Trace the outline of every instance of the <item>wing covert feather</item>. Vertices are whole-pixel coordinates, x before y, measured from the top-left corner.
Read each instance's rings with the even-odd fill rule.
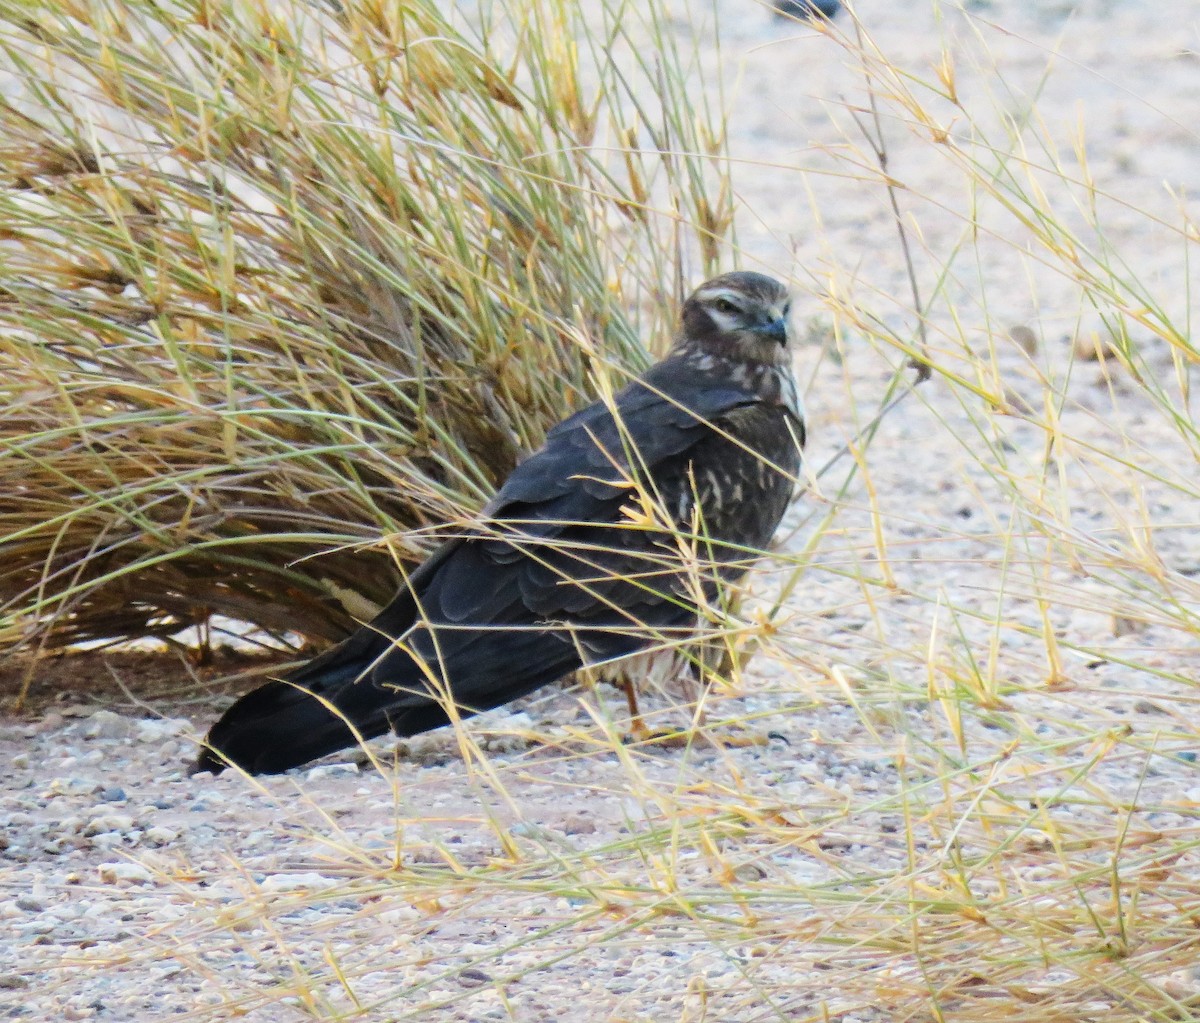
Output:
[[[601,401],[589,406],[550,429],[543,447],[518,466],[485,510],[489,516],[568,521],[591,521],[587,513],[595,501],[606,502],[624,488],[625,481],[688,449],[714,423],[737,408],[758,402],[757,395],[731,383],[714,386],[711,378],[679,363],[667,361],[625,387],[614,399],[616,413]]]
[[[434,573],[422,574],[418,597],[423,613],[432,620],[456,624],[495,624],[533,613],[548,620],[592,615],[600,619],[630,621],[669,601],[653,579],[656,563],[670,557],[657,534],[623,525],[621,507],[628,497],[628,479],[652,475],[665,461],[685,459],[688,450],[711,432],[711,423],[758,400],[755,394],[668,361],[620,391],[614,399],[616,413],[602,402],[587,407],[549,430],[544,446],[517,467],[484,512],[493,523],[490,536],[457,540]],[[673,619],[677,611],[662,609]],[[629,579],[631,573],[650,578]]]

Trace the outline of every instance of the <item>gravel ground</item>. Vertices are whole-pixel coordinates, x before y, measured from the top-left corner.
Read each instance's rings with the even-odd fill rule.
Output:
[[[889,772],[866,748],[857,758],[828,748],[859,733],[852,713],[831,708],[822,718],[828,745],[804,746],[808,721],[793,717],[768,745],[733,751],[711,749],[634,754],[637,780],[623,778],[613,755],[570,744],[566,732],[590,725],[577,700],[561,693],[528,708],[570,752],[503,735],[482,743],[506,795],[487,779],[467,773],[451,736],[436,736],[411,744],[394,778],[350,763],[332,763],[252,786],[239,777],[188,779],[181,772],[193,726],[185,719],[149,719],[70,708],[29,726],[10,726],[0,737],[6,754],[17,748],[12,788],[2,801],[6,832],[3,915],[12,931],[0,959],[0,985],[11,990],[14,1014],[42,1018],[139,1018],[255,999],[256,990],[277,999],[296,963],[319,963],[326,948],[341,949],[361,1002],[424,979],[419,1001],[456,997],[467,987],[478,988],[445,1018],[507,1019],[510,1005],[516,1018],[594,1019],[661,1008],[675,1014],[689,976],[703,974],[715,992],[740,980],[737,949],[714,950],[688,927],[667,925],[649,941],[619,940],[558,966],[545,960],[573,946],[544,932],[556,922],[572,920],[578,900],[497,889],[487,899],[443,891],[432,877],[426,900],[390,890],[382,878],[399,840],[412,870],[453,860],[468,870],[505,858],[504,840],[531,858],[630,841],[661,815],[646,792],[671,793],[718,772],[767,776],[777,801],[811,800],[814,786],[873,792]],[[829,874],[817,858],[779,865],[780,877],[809,884]],[[521,713],[492,721],[497,733],[530,731],[534,717]],[[578,985],[602,983],[601,1002],[577,1003]],[[842,839],[844,855],[867,860],[867,846]],[[277,1004],[255,1017],[289,1019],[293,1014]],[[383,955],[378,975],[365,968],[367,953]],[[109,967],[99,973],[72,968],[91,963]]]
[[[341,758],[277,779],[185,777],[185,764],[220,699],[185,702],[152,686],[156,670],[176,684],[182,673],[164,661],[116,662],[115,672],[160,695],[138,707],[111,689],[100,657],[75,658],[52,669],[94,674],[100,696],[84,705],[41,702],[37,717],[0,724],[4,793],[0,798],[0,1013],[32,1019],[215,1019],[678,1020],[843,1019],[925,1018],[922,965],[879,944],[848,944],[855,914],[812,895],[847,879],[898,874],[915,861],[936,862],[947,839],[931,816],[915,825],[899,813],[909,774],[957,747],[953,703],[929,700],[921,652],[932,646],[936,597],[980,616],[946,616],[940,628],[986,659],[997,615],[1010,622],[994,652],[1013,691],[959,725],[971,764],[987,764],[1014,804],[1046,806],[1047,823],[1023,832],[1021,880],[1032,889],[1073,852],[1054,844],[1053,826],[1096,836],[1097,863],[1114,854],[1115,833],[1139,840],[1139,864],[1166,853],[1187,892],[1200,874],[1186,837],[1200,807],[1194,731],[1196,635],[1177,623],[1196,613],[1193,592],[1180,590],[1173,622],[1041,543],[1007,546],[1004,484],[965,454],[980,414],[934,381],[886,419],[868,454],[873,496],[857,483],[818,564],[791,599],[780,658],[759,658],[739,689],[715,698],[709,720],[744,719],[756,745],[678,750],[621,747],[618,696],[554,690],[472,724],[470,742],[445,733],[382,749],[383,769]],[[1117,200],[1178,223],[1184,195],[1200,191],[1195,124],[1200,122],[1200,4],[1138,2],[969,2],[994,68],[972,66],[971,26],[947,6],[858,4],[882,52],[931,78],[949,32],[959,92],[1018,117],[1035,88],[1048,135],[1081,177],[1071,146],[1083,125],[1091,174],[1117,197],[1102,204],[1107,238],[1180,316],[1190,283],[1178,240]],[[841,101],[861,96],[861,77],[829,37],[778,22],[752,0],[718,0],[724,51],[706,59],[737,90],[730,130],[747,262],[792,278],[807,293],[817,341],[828,334],[829,309],[848,303],[904,332],[908,281],[886,196],[869,165],[852,174],[848,145],[863,146]],[[1082,305],[1077,282],[1044,269],[1026,229],[972,192],[939,147],[887,115],[884,130],[926,291],[970,226],[978,238],[944,281],[930,319],[934,346],[952,362],[949,327],[994,349],[995,374],[1012,398],[1040,408],[1042,373],[1063,372],[1071,344],[1101,327],[1103,311]],[[1148,543],[1168,574],[1200,570],[1196,501],[1160,480],[1088,473],[1073,461],[1047,502],[1060,502],[1082,536]],[[1063,422],[1075,451],[1118,450],[1169,478],[1194,471],[1194,460],[1146,398],[1114,369],[1087,362],[1071,379]],[[847,326],[837,361],[815,344],[799,356],[811,378],[811,464],[820,465],[853,435],[884,392],[891,366]],[[996,427],[1016,475],[1045,457],[1045,430],[1015,415]],[[794,509],[787,547],[800,552],[832,490],[826,481]],[[1029,586],[1037,577],[1062,651],[1062,675],[1049,687],[1042,610]],[[1200,992],[1186,957],[1157,978],[1162,991],[1182,1000]],[[871,503],[879,510],[895,588],[865,587],[854,577],[882,572]],[[1103,1018],[1119,1007],[1101,985],[1060,1018]],[[1174,370],[1166,345],[1145,337],[1146,364],[1166,377]],[[1027,328],[1039,348],[1035,359],[1005,339],[1011,327]],[[730,895],[731,883],[766,893],[750,912]],[[679,722],[670,693],[650,697],[651,710]],[[968,780],[946,784],[952,822]],[[999,590],[1012,562],[1034,566]],[[1077,230],[1089,215],[1083,206],[1063,213]],[[1155,892],[1146,890],[1140,912],[1154,916]],[[833,668],[867,669],[860,684]],[[871,678],[896,686],[892,705]]]

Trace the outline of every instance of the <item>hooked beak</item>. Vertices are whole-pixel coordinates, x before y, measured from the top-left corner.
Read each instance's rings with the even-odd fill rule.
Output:
[[[765,338],[776,342],[781,345],[786,345],[788,338],[788,324],[786,318],[780,318],[772,322],[754,327],[756,333]]]

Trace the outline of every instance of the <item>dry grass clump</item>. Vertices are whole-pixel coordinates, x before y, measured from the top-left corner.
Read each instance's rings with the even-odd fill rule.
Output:
[[[84,4],[0,2],[0,278],[0,544],[0,642],[65,643],[168,633],[216,613],[316,639],[335,639],[395,592],[399,563],[429,549],[428,527],[469,514],[554,421],[589,397],[588,373],[598,364],[639,369],[648,357],[638,337],[665,340],[682,279],[713,265],[731,218],[720,163],[721,130],[690,109],[680,91],[682,60],[670,46],[642,55],[626,38],[639,19],[619,5],[591,5],[604,46],[580,54],[578,8],[550,1],[496,4],[468,16],[431,1],[397,4],[182,0]]]

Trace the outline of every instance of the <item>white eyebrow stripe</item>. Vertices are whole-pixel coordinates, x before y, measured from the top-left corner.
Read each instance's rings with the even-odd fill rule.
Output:
[[[719,288],[699,291],[699,298],[703,301],[711,301],[722,299],[729,301],[741,309],[747,301],[747,297],[742,293],[732,289],[723,287]]]

